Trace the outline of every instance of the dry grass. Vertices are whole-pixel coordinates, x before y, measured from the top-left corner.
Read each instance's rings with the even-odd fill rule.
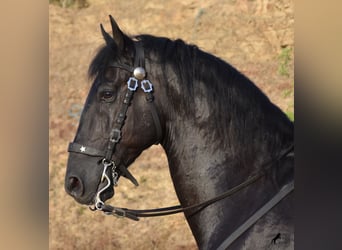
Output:
[[[135,34],[146,33],[174,38],[181,38],[188,42],[197,44],[201,48],[226,60],[248,76],[279,106],[285,111],[293,111],[293,1],[252,1],[248,0],[234,1],[220,1],[216,0],[200,1],[180,0],[160,1],[122,1],[96,0],[87,2],[91,5],[86,9],[66,8],[50,5],[50,160],[49,164],[50,182],[50,249],[196,249],[195,242],[182,214],[159,218],[143,219],[139,222],[105,216],[100,213],[93,213],[77,203],[65,193],[63,185],[67,158],[67,143],[72,140],[77,127],[77,118],[71,114],[75,112],[75,107],[82,106],[90,85],[86,77],[87,67],[96,50],[102,43],[99,27],[101,21],[109,31],[108,14],[112,14],[124,31]],[[130,169],[140,182],[140,186],[136,188],[128,181],[121,179],[114,198],[109,203],[134,208],[147,208],[174,205],[178,203],[169,173],[166,157],[161,147],[153,146],[142,155]],[[292,48],[288,53],[290,60],[286,62],[286,75],[279,74],[279,57],[284,47]]]

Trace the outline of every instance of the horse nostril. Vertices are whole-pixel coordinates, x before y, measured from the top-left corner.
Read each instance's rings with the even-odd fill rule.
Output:
[[[83,187],[82,183],[80,179],[74,176],[70,177],[69,176],[68,181],[66,187],[68,192],[73,196],[76,197],[80,197],[83,193]]]
[[[79,178],[78,180],[76,177],[72,177],[68,180],[70,180],[69,185],[70,189],[72,190],[77,189],[80,184]]]

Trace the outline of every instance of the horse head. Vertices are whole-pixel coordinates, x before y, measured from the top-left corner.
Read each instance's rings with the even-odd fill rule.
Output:
[[[153,101],[153,85],[148,79],[145,67],[144,49],[141,41],[131,39],[122,32],[112,17],[110,15],[113,37],[108,34],[101,24],[101,30],[105,43],[93,60],[89,69],[89,75],[94,79],[81,115],[79,126],[74,141],[69,146],[69,156],[65,181],[65,190],[81,204],[94,204],[99,210],[103,202],[114,195],[114,188],[120,176],[128,177],[135,185],[138,185],[137,181],[130,173],[127,168],[141,153],[145,149],[161,140],[162,130],[159,115]]]

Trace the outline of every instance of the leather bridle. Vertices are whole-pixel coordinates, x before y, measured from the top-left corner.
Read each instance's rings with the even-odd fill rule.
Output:
[[[74,142],[69,143],[68,152],[77,153],[95,157],[102,157],[103,172],[101,177],[100,184],[105,180],[107,181],[107,185],[97,192],[94,203],[94,210],[102,210],[104,203],[100,198],[100,194],[110,187],[110,179],[106,173],[108,168],[111,167],[112,173],[113,185],[116,187],[119,176],[121,175],[131,180],[134,185],[138,186],[138,182],[123,163],[116,164],[112,159],[115,152],[116,145],[120,142],[125,119],[126,119],[128,109],[133,98],[134,92],[139,88],[139,83],[146,96],[146,100],[150,107],[156,131],[157,137],[155,144],[158,144],[162,138],[162,130],[160,120],[155,106],[153,101],[154,97],[152,93],[153,89],[153,85],[146,77],[144,51],[142,41],[134,41],[135,52],[134,67],[124,64],[115,62],[110,65],[112,67],[120,68],[130,72],[134,75],[127,80],[127,90],[121,108],[115,121],[108,140],[106,150],[101,150]]]

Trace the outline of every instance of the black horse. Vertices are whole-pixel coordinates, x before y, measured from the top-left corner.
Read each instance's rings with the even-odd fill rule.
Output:
[[[114,19],[110,16],[113,34],[113,38],[101,28],[106,44],[98,51],[89,68],[89,75],[94,80],[82,113],[78,130],[74,142],[69,145],[69,157],[65,181],[65,190],[80,203],[94,206],[95,210],[102,210],[107,206],[103,203],[114,195],[114,188],[120,176],[128,177],[133,183],[138,184],[127,168],[142,152],[153,144],[160,143],[166,152],[171,175],[181,206],[186,207],[204,202],[219,196],[252,178],[254,180],[228,197],[224,196],[203,206],[185,210],[184,214],[200,249],[293,249],[294,242],[293,209],[293,189],[288,187],[294,181],[293,124],[281,110],[276,106],[245,76],[230,65],[218,58],[202,51],[197,46],[185,44],[182,40],[175,40],[147,35],[129,37],[120,30]],[[279,200],[266,209],[265,206],[275,197]],[[280,199],[279,194],[285,189],[290,189]],[[260,210],[264,210],[261,215],[257,216]]]

